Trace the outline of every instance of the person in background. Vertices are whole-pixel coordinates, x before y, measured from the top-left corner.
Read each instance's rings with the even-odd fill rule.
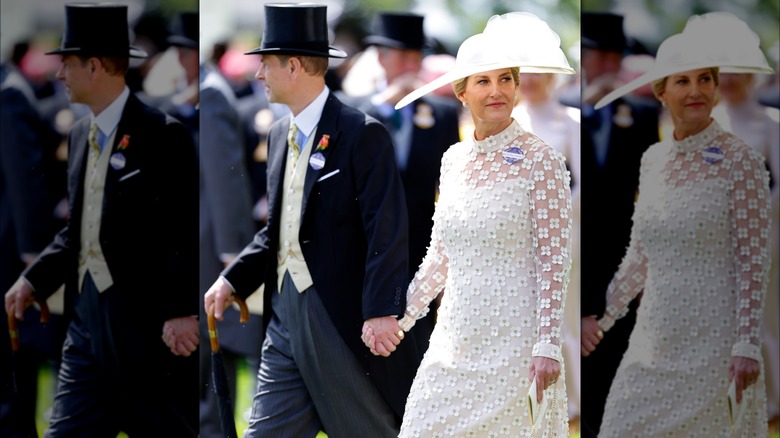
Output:
[[[191,137],[183,126],[168,116],[145,105],[132,95],[123,78],[131,58],[146,55],[128,42],[127,5],[66,4],[65,13],[66,26],[61,46],[48,53],[61,56],[62,63],[56,77],[65,83],[70,100],[88,105],[91,114],[75,123],[69,135],[69,218],[66,226],[26,269],[5,295],[5,310],[21,320],[34,299],[44,300],[65,283],[65,313],[71,318],[62,352],[62,362],[47,437],[74,436],[115,436],[122,430],[133,436],[147,436],[151,433],[175,436],[195,436],[197,429],[197,359],[190,354],[198,347],[197,304],[193,272],[197,269],[197,160]]]
[[[514,12],[490,18],[483,32],[467,38],[459,48],[454,69],[403,98],[395,107],[402,107],[448,83],[472,115],[475,128],[473,136],[450,147],[442,159],[441,192],[436,208],[428,253],[407,290],[407,307],[399,324],[406,332],[428,313],[430,303],[446,289],[427,352],[412,384],[400,437],[443,436],[568,436],[565,377],[561,348],[561,325],[570,267],[571,209],[570,178],[562,155],[533,134],[526,131],[510,116],[518,98],[519,77],[524,69],[547,73],[574,73],[563,54],[558,35],[543,21],[531,13]],[[527,395],[532,387],[536,390],[536,402],[548,401],[547,413],[534,424],[527,414]],[[373,328],[364,325],[363,340],[374,352],[381,341]]]
[[[596,104],[596,109],[644,84],[652,83],[655,96],[669,110],[674,127],[673,135],[651,146],[642,158],[638,199],[633,217],[630,245],[607,290],[607,306],[604,315],[592,324],[583,324],[582,343],[583,351],[598,351],[600,340],[599,331],[608,332],[624,313],[631,299],[644,290],[630,342],[610,388],[599,436],[604,438],[634,436],[767,436],[766,395],[761,347],[761,322],[769,270],[769,176],[762,156],[747,144],[724,129],[711,117],[719,85],[719,69],[735,68],[771,74],[754,32],[742,21],[730,13],[714,12],[691,17],[682,32],[668,37],[660,46],[653,66],[647,73],[608,94]],[[730,401],[731,384],[734,398]]]
[[[658,107],[633,96],[624,96],[599,110],[592,108],[596,101],[619,85],[617,79],[626,45],[622,16],[610,13],[582,11],[581,61],[583,78],[581,157],[582,187],[580,191],[581,206],[580,250],[583,255],[580,279],[582,328],[605,312],[605,292],[608,284],[618,267],[630,239],[631,220],[638,183],[640,158],[648,146],[658,141]],[[598,433],[604,405],[610,384],[624,352],[635,320],[635,310],[639,303],[637,298],[629,307],[629,313],[617,325],[595,353],[582,352],[581,371],[583,377],[581,389],[588,401],[581,406],[581,428],[583,437],[595,437]],[[598,252],[598,257],[587,255]]]
[[[270,102],[287,104],[291,113],[273,124],[268,135],[268,223],[222,273],[204,297],[204,308],[219,320],[234,294],[244,298],[264,285],[264,324],[266,328],[257,387],[246,437],[289,436],[314,436],[321,430],[332,436],[397,437],[403,413],[404,403],[422,355],[413,343],[400,345],[397,316],[403,313],[405,302],[403,292],[408,276],[408,222],[401,180],[393,156],[393,146],[386,128],[374,118],[341,103],[325,85],[328,57],[346,57],[346,53],[329,45],[325,5],[305,4],[266,4],[262,46],[246,53],[261,56],[257,79],[263,81]],[[363,323],[375,329],[382,357],[372,355],[360,340]]]

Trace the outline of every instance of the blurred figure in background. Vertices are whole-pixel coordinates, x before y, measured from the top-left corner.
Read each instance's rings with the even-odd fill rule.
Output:
[[[618,267],[629,241],[633,209],[639,181],[639,169],[641,156],[649,145],[658,141],[658,107],[633,96],[626,96],[597,111],[593,106],[599,99],[620,85],[617,79],[626,45],[622,16],[610,13],[582,11],[581,59],[583,76],[581,169],[583,185],[580,192],[582,206],[580,250],[585,254],[599,253],[599,257],[583,257],[580,282],[582,329],[602,315],[606,305],[605,297],[607,286]],[[605,401],[613,378],[627,345],[634,322],[639,299],[635,299],[629,307],[628,314],[618,322],[594,353],[583,352],[581,371],[583,377],[581,389],[589,401],[581,406],[582,432],[583,437],[592,437],[598,434]]]

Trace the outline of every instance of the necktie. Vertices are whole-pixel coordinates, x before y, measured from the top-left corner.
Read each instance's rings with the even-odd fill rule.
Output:
[[[300,148],[296,141],[297,139],[298,130],[297,126],[293,123],[291,123],[287,139],[288,145],[291,152],[292,160],[292,164],[295,165],[299,156],[300,152]]]
[[[97,124],[93,123],[90,128],[90,130],[88,138],[88,142],[91,149],[96,157],[100,155],[101,149],[99,144],[97,141],[97,135],[98,129]]]

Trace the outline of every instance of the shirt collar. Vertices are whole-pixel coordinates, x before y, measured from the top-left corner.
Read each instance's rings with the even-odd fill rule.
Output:
[[[307,138],[311,135],[313,130],[318,124],[330,91],[328,87],[324,85],[322,92],[302,111],[297,116],[291,115],[291,123],[295,123],[298,128],[299,132]]]
[[[123,90],[115,100],[98,115],[96,116],[92,113],[92,122],[96,124],[102,133],[106,136],[110,136],[118,124],[130,93],[129,89],[126,85]]]

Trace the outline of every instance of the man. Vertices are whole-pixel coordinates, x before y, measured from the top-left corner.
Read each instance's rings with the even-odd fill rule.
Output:
[[[234,93],[229,84],[212,65],[199,63],[199,14],[195,12],[179,13],[177,31],[168,40],[176,49],[187,80],[187,87],[200,88],[200,93],[195,95],[197,106],[193,106],[190,126],[193,130],[199,154],[200,178],[199,242],[200,248],[199,290],[204,294],[217,276],[238,254],[255,232],[252,220],[249,187],[244,158],[243,140]],[[248,357],[255,365],[259,362],[262,329],[260,316],[252,315],[248,326],[240,323],[238,312],[230,307],[225,312],[227,318],[219,326],[220,348],[231,387],[230,392],[235,401],[236,366],[241,358]],[[221,429],[217,399],[212,383],[211,353],[209,348],[201,348],[199,352],[200,374],[200,438],[224,436]],[[200,335],[202,339],[208,339],[207,315],[200,309]]]
[[[142,57],[146,54],[128,44],[127,6],[112,5],[66,4],[66,27],[61,47],[48,53],[63,57],[57,76],[65,84],[70,100],[88,105],[91,115],[75,123],[69,137],[69,218],[66,226],[5,294],[5,308],[19,319],[33,299],[44,299],[64,283],[66,287],[65,311],[72,319],[67,334],[48,436],[116,436],[120,430],[131,436],[195,436],[197,432],[197,359],[190,355],[197,347],[197,282],[192,274],[197,268],[197,162],[191,138],[181,123],[143,104],[130,94],[124,78],[130,57]]]
[[[582,190],[581,241],[582,260],[581,279],[582,301],[581,305],[582,325],[595,324],[596,319],[602,316],[606,305],[606,289],[624,255],[629,242],[634,201],[638,186],[640,159],[647,147],[658,141],[658,111],[656,106],[634,97],[624,97],[597,111],[592,106],[603,96],[619,85],[616,79],[626,45],[626,38],[623,32],[623,16],[608,13],[582,12],[582,64],[584,79],[582,116],[581,161],[583,186]],[[629,335],[634,325],[637,300],[626,317],[620,320],[594,353],[581,360],[581,392],[588,401],[581,406],[582,430],[583,436],[596,436],[600,427],[604,406],[610,385],[627,345]]]
[[[251,419],[246,436],[315,436],[320,429],[332,436],[354,436],[397,437],[406,397],[421,357],[414,343],[401,344],[397,317],[403,313],[407,281],[407,219],[401,182],[394,161],[391,140],[385,128],[373,118],[343,104],[331,94],[324,81],[328,57],[345,57],[345,53],[328,45],[325,5],[305,4],[266,4],[262,46],[247,53],[263,56],[256,78],[264,81],[270,101],[288,105],[292,113],[274,124],[268,136],[268,223],[207,292],[204,304],[219,320],[233,293],[244,298],[264,283],[264,321],[267,326]],[[378,334],[377,352],[390,358],[372,355],[359,338],[364,324]]]

